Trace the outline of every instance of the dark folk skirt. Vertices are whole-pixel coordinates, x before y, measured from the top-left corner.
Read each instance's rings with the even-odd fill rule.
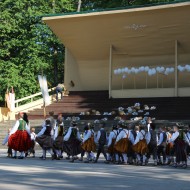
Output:
[[[63,136],[58,136],[53,143],[53,148],[57,150],[63,150]]]
[[[176,140],[175,143],[175,147],[176,161],[178,163],[185,161],[186,162],[187,161],[187,157],[185,147],[186,149],[185,142],[184,141],[179,139],[180,140]]]
[[[51,136],[43,135],[39,137],[36,137],[36,142],[44,149],[48,149],[53,148],[53,138],[52,140]]]
[[[81,145],[81,141],[77,140],[79,139],[74,138],[72,139],[67,140],[69,141],[64,141],[63,144],[63,151],[67,153],[67,154],[71,156],[75,156],[81,153],[82,151]]]

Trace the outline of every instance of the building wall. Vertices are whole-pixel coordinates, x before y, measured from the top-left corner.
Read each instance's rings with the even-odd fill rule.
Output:
[[[109,65],[109,60],[103,60],[85,61],[87,60],[77,62],[71,52],[67,49],[66,51],[65,68],[65,83],[67,87],[69,87],[70,92],[71,91],[83,91],[104,90],[108,90],[108,77]],[[72,80],[75,84],[74,88],[70,86],[70,81]]]
[[[83,60],[77,61],[69,50],[67,48],[66,52],[65,67],[65,83],[68,88],[69,86],[69,91],[83,91],[104,90],[108,90],[109,84],[109,59],[105,60]],[[112,97],[118,98],[133,97],[151,97],[174,96],[175,78],[174,73],[167,75],[160,75],[149,76],[143,73],[136,75],[132,74],[128,76],[122,81],[122,77],[117,75],[117,76],[113,74],[112,83]],[[174,66],[174,55],[165,56],[139,57],[128,57],[113,55],[113,70],[117,68],[124,67],[131,67],[148,66],[152,67],[161,66],[169,67]],[[190,96],[190,79],[190,72],[178,73],[178,77],[179,91],[178,91],[180,96]],[[179,57],[179,64],[183,65],[189,63],[190,57],[188,54],[184,54]],[[70,86],[71,79],[74,82],[75,86],[73,87]],[[146,87],[146,78],[147,80],[147,90]]]

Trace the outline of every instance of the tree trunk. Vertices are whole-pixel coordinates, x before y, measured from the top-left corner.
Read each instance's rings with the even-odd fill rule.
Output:
[[[80,12],[81,8],[82,0],[79,0],[78,3],[77,13],[78,12]]]
[[[55,0],[52,0],[52,12],[55,13]]]

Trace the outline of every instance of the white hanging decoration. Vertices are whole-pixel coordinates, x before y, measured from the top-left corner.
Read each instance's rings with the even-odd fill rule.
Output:
[[[139,73],[139,69],[135,68],[135,74],[138,74]]]
[[[129,71],[128,67],[125,67],[125,73],[128,73],[128,69]]]
[[[144,66],[140,66],[142,67],[139,67],[139,72],[144,72],[145,71],[145,67]]]
[[[166,68],[165,73],[167,75],[173,72],[174,72],[174,68],[172,67],[168,68]]]
[[[116,68],[114,71],[115,76],[116,75],[118,74],[118,70]]]
[[[161,67],[157,66],[159,67],[156,67],[156,71],[160,73],[161,71]]]
[[[180,65],[178,65],[178,69],[180,72],[184,72],[185,71],[185,67],[184,67]]]
[[[132,73],[131,69],[128,69],[128,74],[131,74]]]
[[[153,75],[157,74],[156,73],[156,69],[154,67],[152,70]]]
[[[122,68],[121,71],[121,73],[125,73],[125,68]]]
[[[165,69],[163,66],[160,68],[160,73],[164,73]]]
[[[170,74],[168,73],[168,69],[167,67],[164,73],[166,75]]]
[[[185,65],[185,69],[189,72],[190,72],[190,65]]]
[[[190,72],[190,65],[188,65],[187,71]]]
[[[120,73],[121,75],[122,71],[119,67],[118,72],[119,75]]]
[[[170,69],[170,73],[173,73],[175,70],[172,66]]]
[[[147,66],[145,66],[145,71],[148,72],[149,72],[149,67]]]
[[[148,71],[148,75],[151,76],[152,76],[152,69],[149,69]]]
[[[165,74],[169,74],[170,72],[170,68],[166,68],[165,73]]]
[[[133,73],[135,73],[135,68],[133,66],[131,69],[132,74]]]
[[[123,74],[122,78],[124,79],[128,76],[126,74]]]

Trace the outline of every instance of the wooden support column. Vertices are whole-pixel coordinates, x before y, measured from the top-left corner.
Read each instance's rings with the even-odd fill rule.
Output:
[[[175,97],[178,97],[178,42],[179,41],[175,40]]]
[[[114,46],[110,45],[110,49],[109,62],[109,98],[113,97],[112,96],[112,65],[113,51],[112,53],[113,49],[113,47]]]

